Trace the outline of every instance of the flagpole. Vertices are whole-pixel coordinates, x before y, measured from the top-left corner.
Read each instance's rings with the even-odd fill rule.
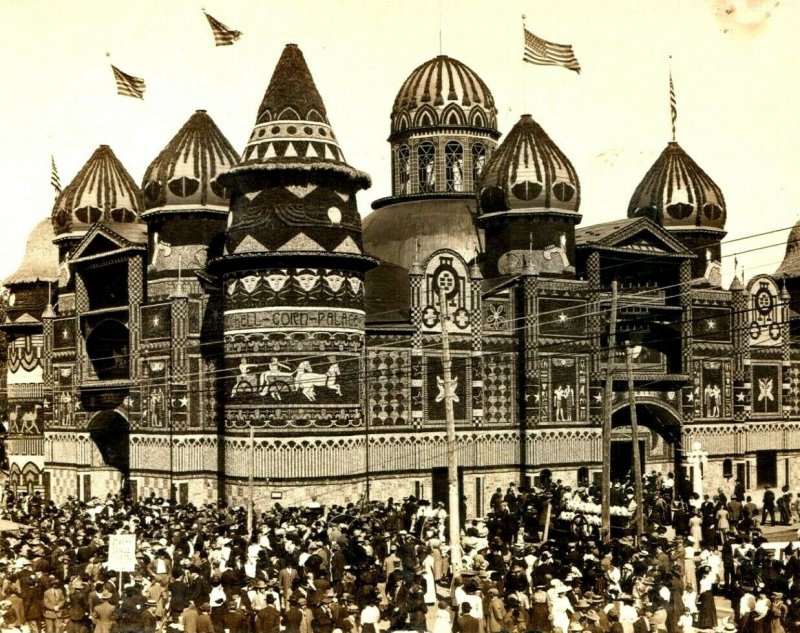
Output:
[[[525,67],[525,63],[524,56],[521,62],[521,68],[522,76],[521,80],[522,86],[522,112],[519,114],[528,114],[527,107],[527,82],[526,80],[527,74]],[[525,41],[526,21],[526,15],[522,13],[523,39],[523,45]]]

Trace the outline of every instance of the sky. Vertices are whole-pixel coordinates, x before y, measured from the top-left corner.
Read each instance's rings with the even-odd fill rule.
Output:
[[[730,282],[735,256],[748,276],[774,272],[783,258],[788,230],[800,217],[800,183],[798,177],[800,58],[796,53],[800,19],[800,2],[789,0],[415,0],[169,0],[0,0],[0,24],[4,24],[0,58],[0,279],[18,267],[30,229],[51,212],[55,196],[49,183],[51,154],[65,187],[100,143],[109,145],[139,184],[148,165],[196,109],[205,109],[240,153],[250,133],[259,104],[285,43],[297,43],[304,53],[348,163],[371,174],[374,186],[359,196],[360,214],[368,215],[371,201],[390,194],[389,116],[396,92],[416,66],[442,52],[463,62],[479,73],[495,96],[500,131],[505,134],[524,112],[532,114],[575,165],[582,185],[582,226],[624,217],[634,189],[670,139],[669,69],[673,75],[678,109],[677,140],[722,189],[728,209],[727,237],[723,245],[723,280]],[[573,46],[583,72],[522,63],[522,14],[529,30],[542,38]],[[109,63],[148,82],[144,101],[117,95]],[[244,36],[233,46],[216,48],[203,9]]]

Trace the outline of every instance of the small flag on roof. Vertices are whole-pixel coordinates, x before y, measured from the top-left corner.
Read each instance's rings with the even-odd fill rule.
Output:
[[[118,95],[127,96],[143,99],[146,85],[143,79],[125,73],[113,65],[111,65],[116,83]]]
[[[215,40],[215,46],[222,46],[231,45],[242,36],[242,32],[232,29],[231,29],[209,14],[204,11],[206,17],[212,30]]]
[[[580,65],[574,53],[571,45],[565,45],[549,42],[533,34],[523,26],[524,34],[524,54],[523,61],[530,63],[542,65],[559,65],[576,72],[580,74]]]
[[[62,189],[56,165],[53,157],[51,154],[51,183],[57,195],[61,193]]]

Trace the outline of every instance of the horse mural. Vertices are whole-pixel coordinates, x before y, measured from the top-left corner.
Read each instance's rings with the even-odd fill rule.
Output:
[[[295,371],[294,391],[299,391],[310,401],[316,401],[315,387],[325,387],[332,390],[338,395],[342,396],[341,386],[338,382],[338,378],[340,374],[340,370],[337,362],[332,363],[325,374],[314,372],[309,361],[302,361]]]
[[[342,397],[342,390],[338,380],[341,373],[338,363],[332,358],[332,362],[325,373],[315,372],[309,360],[301,361],[294,371],[286,364],[279,362],[278,358],[272,357],[265,370],[260,372],[255,371],[259,365],[250,363],[244,357],[239,364],[239,373],[231,392],[231,398],[250,398],[256,395],[265,396],[279,402],[291,392],[300,392],[309,402],[315,402],[317,398],[316,387],[325,387]]]

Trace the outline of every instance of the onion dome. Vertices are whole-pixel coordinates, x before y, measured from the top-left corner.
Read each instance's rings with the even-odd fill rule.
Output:
[[[371,183],[368,175],[355,169],[347,164],[328,119],[325,107],[301,50],[294,44],[287,44],[280,57],[258,111],[256,122],[241,161],[227,174],[250,176],[265,172],[292,173],[291,180],[297,180],[297,171],[314,172],[317,178],[326,177],[340,183],[342,177],[350,180],[359,188],[368,188]],[[227,175],[220,179],[226,183],[230,182]]]
[[[718,230],[724,230],[726,218],[726,208],[723,193],[714,182],[675,141],[669,143],[642,180],[632,196],[628,209],[628,217],[648,216],[655,220],[666,228],[702,228]]]
[[[800,220],[791,229],[787,242],[785,256],[783,261],[775,273],[775,277],[781,277],[796,278],[800,277]]]
[[[541,127],[529,114],[522,116],[497,149],[484,170],[479,197],[481,214],[519,210],[552,210],[577,212],[580,204],[580,186],[577,174],[571,162]]]
[[[107,145],[101,145],[92,155],[73,180],[58,196],[52,212],[52,221],[56,236],[71,234],[78,236],[87,231],[94,223],[101,221],[108,223],[135,223],[140,221],[139,217],[144,207],[141,192],[128,172]]]
[[[239,163],[239,155],[205,110],[197,110],[182,127],[146,170],[142,186],[146,210],[170,208],[179,209],[216,208],[227,213],[230,193],[216,179],[218,174]]]
[[[481,78],[471,69],[461,62],[445,55],[440,55],[417,67],[404,82],[394,101],[391,117],[391,130],[393,134],[414,128],[443,127],[476,127],[494,130],[497,126],[495,102],[490,90]]]
[[[8,287],[17,285],[28,284],[57,282],[59,273],[59,255],[57,246],[52,243],[55,235],[51,220],[47,218],[39,222],[30,233],[26,244],[24,257],[22,262],[16,271],[4,280],[3,284]]]

